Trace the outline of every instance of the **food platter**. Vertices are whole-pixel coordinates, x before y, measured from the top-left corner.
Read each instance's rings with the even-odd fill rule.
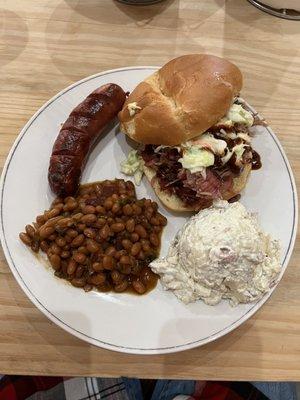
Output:
[[[96,88],[108,82],[114,82],[130,92],[137,84],[154,71],[157,67],[130,67],[101,73],[82,80],[65,89],[44,105],[31,119],[22,130],[8,156],[1,179],[0,200],[1,223],[0,236],[6,259],[16,279],[28,297],[49,319],[68,332],[92,344],[116,351],[139,354],[157,354],[181,351],[211,342],[233,330],[253,315],[269,297],[275,287],[258,302],[232,307],[225,301],[214,307],[198,302],[188,305],[181,304],[171,293],[164,291],[160,284],[146,296],[138,297],[130,294],[100,293],[94,291],[85,293],[55,278],[43,258],[28,251],[18,239],[18,235],[25,225],[43,210],[47,209],[54,197],[49,190],[47,179],[47,170],[53,143],[62,123],[74,107]],[[252,173],[247,187],[242,195],[241,201],[249,211],[257,213],[262,227],[274,237],[280,240],[282,248],[282,263],[281,278],[288,264],[295,240],[297,221],[297,198],[294,180],[288,161],[278,140],[270,127],[256,126],[256,135],[253,141],[262,158],[263,168]],[[105,179],[124,178],[120,171],[120,163],[126,156],[131,147],[116,123],[101,139],[92,151],[82,177],[82,182],[100,181]],[[168,224],[163,233],[161,255],[165,255],[170,242],[186,220],[186,215],[173,214],[159,204],[160,212],[168,218]],[[137,190],[138,198],[145,197],[157,200],[148,183],[144,180]]]

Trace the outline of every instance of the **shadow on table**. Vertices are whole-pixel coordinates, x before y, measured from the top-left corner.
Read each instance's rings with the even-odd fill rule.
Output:
[[[95,1],[85,0],[78,0],[76,3],[72,0],[64,0],[73,10],[82,15],[92,20],[101,21],[106,20],[102,17],[108,16],[109,23],[114,23],[113,17],[116,10],[118,10],[125,14],[133,20],[140,22],[145,20],[152,21],[157,15],[161,14],[171,6],[172,8],[176,7],[176,2],[178,5],[178,0],[166,0],[162,2],[146,6],[140,6],[128,5],[119,2],[115,0],[112,0],[108,3],[104,1],[101,5],[101,1],[95,4]],[[111,18],[110,20],[109,15]]]
[[[114,3],[117,8],[126,15],[133,20],[137,21],[141,21],[145,19],[152,21],[156,15],[161,14],[171,6],[178,10],[178,0],[166,0],[162,2],[146,6],[139,6],[127,5],[114,0]],[[175,19],[177,20],[177,14]]]
[[[64,0],[54,10],[47,24],[45,37],[48,52],[54,65],[66,76],[74,81],[91,74],[99,72],[108,68],[116,68],[131,65],[148,65],[159,64],[161,59],[168,53],[176,54],[176,35],[171,42],[165,37],[164,32],[166,32],[167,37],[172,35],[168,28],[176,29],[180,21],[178,16],[179,0],[169,0],[164,3],[158,4],[152,6],[134,7],[125,6],[113,1],[108,2],[100,1],[80,0],[76,1]],[[157,30],[163,31],[159,36]],[[161,38],[159,46],[157,37]],[[64,22],[60,21],[63,14]]]
[[[282,107],[281,100],[282,96],[287,96],[293,93],[296,95],[294,79],[291,79],[295,73],[292,66],[294,59],[299,54],[297,39],[293,34],[300,32],[300,24],[292,23],[295,21],[286,21],[262,12],[257,9],[245,0],[229,0],[225,2],[222,0],[214,0],[218,5],[223,6],[225,11],[223,31],[223,45],[222,56],[237,63],[244,75],[244,86],[242,94],[248,102],[267,118],[268,116],[264,114],[264,109],[271,100],[274,105],[277,100],[279,107]],[[252,89],[256,87],[260,89],[255,92]]]
[[[132,26],[132,23],[137,26],[144,27],[148,26],[153,28],[170,29],[185,28],[190,29],[194,29],[198,27],[220,8],[208,7],[204,4],[197,4],[185,7],[191,11],[192,15],[191,21],[187,18],[180,18],[180,12],[182,7],[182,12],[186,13],[185,8],[180,5],[180,0],[166,0],[162,2],[146,6],[144,5],[127,5],[116,0],[105,1],[85,0],[63,0],[76,14],[78,14],[95,21],[116,25],[124,23],[128,26]],[[197,17],[195,24],[195,15]]]
[[[25,22],[22,17],[15,13],[9,10],[4,9],[0,9],[0,29],[1,35],[0,58],[0,66],[3,66],[14,60],[21,54],[25,47],[28,41],[28,29]]]
[[[194,52],[206,52],[205,41],[192,39],[213,14],[219,11],[218,5],[208,7],[202,2],[183,7],[179,0],[169,0],[149,6],[127,6],[116,1],[76,0],[62,0],[53,12],[47,24],[45,37],[48,52],[54,64],[62,73],[73,81],[108,68],[116,68],[131,65],[160,65],[172,58],[184,54]]]
[[[263,32],[268,32],[281,35],[300,34],[300,24],[295,23],[296,21],[285,20],[273,16],[260,10],[251,4],[246,0],[231,0],[227,1],[221,0],[214,0],[220,7],[224,7],[225,9],[226,16],[229,16],[235,20],[235,22],[242,23],[246,25],[259,30]],[[250,31],[245,31],[246,35]],[[248,40],[251,41],[251,38]]]
[[[64,0],[67,5],[76,13],[92,20],[107,24],[116,25],[124,23],[125,27],[132,22],[136,25],[141,27],[149,25],[154,27],[161,28],[176,27],[178,22],[178,18],[179,0],[166,0],[162,2],[146,6],[142,6],[126,5],[115,0],[111,0],[108,2],[85,0],[78,0],[75,2],[72,0]]]

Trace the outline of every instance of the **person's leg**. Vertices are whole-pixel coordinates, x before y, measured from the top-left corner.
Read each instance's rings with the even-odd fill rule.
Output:
[[[195,390],[195,381],[189,380],[158,380],[155,387],[151,400],[173,400],[176,396],[180,395],[184,395],[189,396],[193,394]]]
[[[264,394],[271,400],[297,400],[296,385],[295,383],[281,382],[252,382],[253,385]]]
[[[139,379],[129,378],[127,378],[123,377],[122,379],[125,385],[126,393],[129,398],[129,400],[143,400],[143,397],[141,384]]]
[[[229,399],[266,400],[297,400],[295,385],[287,383],[259,383],[237,382],[190,381],[160,380],[157,383],[151,400],[181,400],[220,399]]]

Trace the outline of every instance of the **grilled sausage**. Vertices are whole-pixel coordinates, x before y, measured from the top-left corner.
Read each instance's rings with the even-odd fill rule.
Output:
[[[89,153],[90,149],[101,133],[104,127],[115,118],[125,102],[126,94],[118,85],[110,83],[100,87],[93,92],[81,103],[73,110],[66,121],[63,125],[53,147],[48,173],[48,180],[51,188],[54,193],[59,196],[66,196],[74,194],[77,190],[81,175]]]

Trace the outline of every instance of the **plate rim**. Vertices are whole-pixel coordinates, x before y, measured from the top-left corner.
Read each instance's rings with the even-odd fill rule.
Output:
[[[281,280],[286,269],[293,251],[297,232],[298,220],[298,201],[297,190],[293,173],[290,164],[283,148],[279,140],[269,125],[265,126],[268,132],[274,141],[284,161],[290,180],[293,197],[293,226],[288,248],[283,262],[281,271],[276,284],[262,299],[254,303],[252,307],[237,320],[219,331],[207,337],[185,344],[159,348],[138,348],[118,345],[102,341],[77,330],[63,321],[46,308],[46,306],[37,299],[23,280],[21,275],[14,263],[13,258],[10,253],[7,241],[5,236],[3,218],[3,199],[5,184],[5,180],[9,167],[10,162],[20,142],[27,131],[35,120],[46,108],[60,97],[72,89],[86,82],[96,78],[114,73],[123,72],[130,70],[157,70],[159,66],[131,66],[120,68],[107,70],[91,75],[73,83],[56,94],[41,106],[28,121],[20,131],[9,152],[4,165],[0,180],[0,238],[6,260],[16,280],[23,291],[30,300],[44,315],[61,328],[80,339],[91,344],[110,350],[132,354],[146,355],[165,354],[179,352],[201,346],[209,343],[229,333],[237,328],[257,312],[261,307],[269,298]],[[247,105],[258,115],[257,111],[244,100]]]

